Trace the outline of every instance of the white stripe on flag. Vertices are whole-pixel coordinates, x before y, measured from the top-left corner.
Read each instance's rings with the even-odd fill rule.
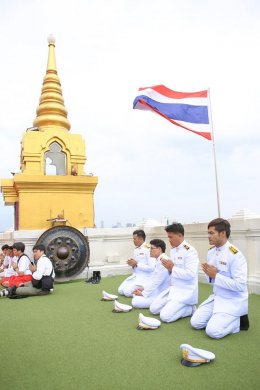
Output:
[[[149,88],[138,92],[137,96],[141,96],[143,95],[161,103],[182,104],[187,104],[197,106],[207,106],[208,104],[208,99],[206,98],[188,98],[176,99],[170,98],[159,93]]]

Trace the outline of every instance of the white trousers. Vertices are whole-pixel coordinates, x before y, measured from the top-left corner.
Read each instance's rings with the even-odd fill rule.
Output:
[[[132,306],[135,308],[141,309],[144,308],[149,308],[151,304],[155,298],[154,296],[145,298],[146,297],[140,296],[134,296],[132,300]]]
[[[118,289],[118,293],[127,297],[133,297],[133,294],[132,294],[136,287],[136,277],[134,276],[129,280],[127,280],[127,279],[122,282]]]
[[[184,317],[191,316],[192,314],[193,309],[193,305],[189,305],[182,303],[179,302],[173,299],[169,300],[168,299],[169,293],[162,292],[155,300],[151,303],[150,308],[151,313],[156,315],[160,313],[160,319],[164,322],[173,322],[179,319]]]
[[[225,337],[226,335],[236,333],[240,331],[240,317],[236,317],[226,313],[213,313],[214,301],[212,301],[207,303],[200,306],[193,315],[191,319],[191,324],[193,328],[197,329],[201,329],[206,328],[205,330],[208,336],[212,338],[217,339]]]

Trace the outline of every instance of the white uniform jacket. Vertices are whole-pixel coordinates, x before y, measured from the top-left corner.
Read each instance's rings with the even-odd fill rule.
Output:
[[[144,243],[139,247],[135,248],[133,256],[133,258],[137,261],[137,265],[138,266],[134,267],[133,274],[126,280],[131,280],[134,276],[135,278],[135,284],[138,285],[143,285],[151,276],[151,275],[155,268],[156,260],[155,258],[150,257],[150,246],[145,243]]]
[[[163,259],[168,259],[168,258],[165,254],[161,254],[156,260],[156,263],[155,268],[151,277],[149,281],[146,285],[144,290],[142,291],[142,295],[146,298],[151,297],[155,297],[159,295],[162,291],[169,288],[170,282],[170,275],[168,271],[162,264],[160,260],[160,259],[165,258]]]
[[[215,279],[207,278],[209,282],[214,284],[213,290],[214,294],[209,297],[204,303],[214,300],[214,306],[213,313],[223,312],[235,316],[241,316],[248,313],[248,301],[247,278],[247,263],[245,258],[241,252],[227,241],[226,244],[219,248],[213,247],[208,251],[207,262],[210,264],[215,266],[218,270]]]
[[[184,240],[181,244],[177,247],[172,248],[170,252],[170,257],[174,264],[171,275],[170,280],[170,284],[171,284],[168,298],[176,300],[181,303],[189,305],[197,304],[198,300],[198,276],[199,260],[197,250]]]

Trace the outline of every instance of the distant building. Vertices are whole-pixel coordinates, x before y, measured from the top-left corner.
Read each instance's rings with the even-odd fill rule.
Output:
[[[130,222],[126,223],[126,227],[134,227],[137,226],[133,223],[128,223]]]
[[[122,226],[121,222],[117,222],[116,224],[111,227],[113,228],[121,228]]]

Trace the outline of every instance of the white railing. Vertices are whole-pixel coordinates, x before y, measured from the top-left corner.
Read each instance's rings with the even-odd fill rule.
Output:
[[[90,259],[89,270],[101,270],[102,276],[109,276],[130,273],[130,270],[126,264],[126,260],[133,254],[132,231],[138,228],[144,228],[147,235],[147,242],[154,238],[161,238],[167,242],[167,254],[170,249],[164,227],[151,227],[139,226],[132,228],[104,228],[82,229],[82,233],[88,237],[90,249]],[[230,241],[242,251],[248,262],[248,286],[251,293],[260,294],[260,218],[254,218],[250,219],[230,219],[232,230]],[[207,251],[209,247],[207,236],[207,223],[185,224],[185,239],[198,250],[200,261],[205,262]],[[16,241],[21,241],[25,243],[26,247],[26,252],[29,256],[32,255],[32,248],[43,231],[34,230],[28,231],[10,231],[0,234],[0,244],[3,245],[4,243],[11,244]],[[87,276],[87,268],[77,277],[84,278]],[[199,275],[200,281],[204,281],[204,275],[201,269]]]

